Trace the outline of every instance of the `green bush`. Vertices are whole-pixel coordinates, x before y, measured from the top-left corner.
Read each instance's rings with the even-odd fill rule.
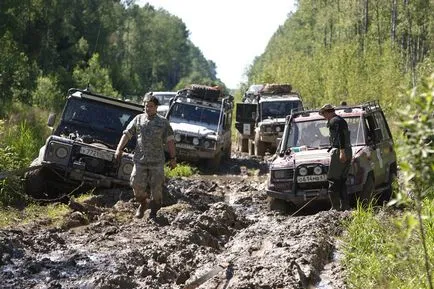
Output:
[[[22,107],[16,107],[16,112],[10,115],[8,122],[0,121],[0,172],[11,172],[26,168],[37,155],[40,147],[44,144],[45,139],[48,133],[45,125],[42,121],[43,115],[40,111]],[[0,207],[23,205],[27,198],[23,194],[22,183],[18,175],[16,176],[12,175],[7,178],[0,180]]]
[[[344,263],[347,267],[349,288],[433,288],[432,265],[434,261],[434,186],[434,156],[433,131],[434,117],[434,74],[429,78],[424,80],[418,88],[413,90],[408,96],[410,105],[400,110],[401,118],[398,125],[405,134],[397,143],[398,156],[400,169],[399,176],[401,185],[395,199],[391,201],[389,205],[399,204],[406,211],[395,211],[375,213],[371,207],[366,210],[359,208],[354,212],[354,218],[348,225],[347,235],[343,238],[345,251]]]
[[[189,165],[184,163],[180,163],[173,169],[171,169],[167,166],[164,167],[165,176],[169,178],[180,177],[187,177],[195,174],[196,172],[197,174],[197,169]]]
[[[348,288],[400,288],[404,289],[411,288],[430,288],[427,281],[427,273],[424,263],[425,253],[421,242],[422,236],[417,229],[418,225],[417,217],[414,213],[408,212],[394,216],[392,211],[385,211],[375,212],[373,208],[364,209],[360,207],[353,212],[353,217],[348,226],[346,234],[343,239],[344,243],[344,258],[343,262],[347,271],[347,280]],[[430,257],[430,262],[434,262],[434,218],[424,218],[424,227],[426,227],[427,252]],[[433,216],[434,211],[434,202],[426,200],[424,206],[424,214]]]

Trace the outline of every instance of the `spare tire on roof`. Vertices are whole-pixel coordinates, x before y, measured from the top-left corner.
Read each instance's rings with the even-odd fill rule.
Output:
[[[266,84],[261,91],[262,93],[275,94],[279,94],[290,93],[292,89],[292,86],[289,84]]]
[[[215,102],[216,101],[222,96],[222,92],[220,88],[218,86],[214,87],[202,85],[195,84],[191,84],[187,89],[187,96],[189,97],[201,99],[203,100]]]

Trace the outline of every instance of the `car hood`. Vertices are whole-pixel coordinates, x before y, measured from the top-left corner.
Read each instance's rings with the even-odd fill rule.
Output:
[[[275,124],[285,124],[286,120],[285,118],[268,118],[263,120],[259,123],[264,125]]]
[[[215,129],[214,131],[211,127],[204,125],[193,124],[185,123],[171,123],[172,129],[173,129],[175,134],[182,134],[200,137],[202,137],[209,136],[207,137],[214,136],[214,137],[217,135]]]
[[[270,169],[293,168],[291,167],[297,166],[301,164],[315,163],[319,163],[328,166],[330,161],[330,154],[327,148],[322,149],[318,149],[302,151],[295,152],[293,151],[290,155],[286,155],[282,157],[277,157],[270,165]],[[355,146],[357,147],[352,147],[353,157],[358,154],[358,152],[363,148],[360,146]]]
[[[167,112],[169,109],[169,105],[159,105],[157,108],[157,112]]]

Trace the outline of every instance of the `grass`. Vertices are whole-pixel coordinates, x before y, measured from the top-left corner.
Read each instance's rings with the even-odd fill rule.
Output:
[[[179,177],[188,177],[193,175],[197,173],[198,172],[197,168],[191,166],[185,163],[180,163],[173,169],[171,169],[167,166],[164,167],[164,172],[166,177],[170,178]]]
[[[39,220],[47,220],[46,224],[50,226],[55,227],[59,226],[63,221],[63,217],[69,213],[70,209],[64,204],[51,204],[42,206],[37,204],[30,204],[22,210],[10,207],[0,209],[0,228],[4,228],[9,227],[16,225],[25,225],[33,222]]]
[[[364,209],[359,207],[354,211],[352,220],[347,225],[347,231],[344,237],[344,264],[347,269],[347,280],[348,288],[429,288],[426,271],[424,265],[424,254],[420,234],[417,229],[418,225],[416,213],[411,211],[401,212],[395,212],[384,208],[377,212],[371,207]],[[424,201],[424,225],[428,247],[428,255],[432,265],[434,261],[434,201]]]

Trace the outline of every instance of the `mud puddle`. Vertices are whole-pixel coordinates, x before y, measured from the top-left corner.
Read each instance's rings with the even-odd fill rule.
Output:
[[[131,199],[131,193],[126,192],[110,194],[110,202],[102,195],[89,202],[89,208],[96,208],[89,222],[79,222],[89,216],[88,211],[77,211],[68,216],[76,221],[66,227],[49,229],[36,225],[27,228],[0,230],[0,288],[195,288],[321,288],[344,288],[343,274],[334,255],[336,238],[342,232],[342,222],[349,214],[333,211],[310,211],[293,216],[269,211],[265,189],[266,173],[244,175],[229,173],[169,180],[167,184],[165,205],[158,213],[156,222],[145,218],[140,220],[132,219],[137,204]],[[238,161],[230,166],[234,172],[242,162]],[[254,173],[260,165],[249,167]]]

